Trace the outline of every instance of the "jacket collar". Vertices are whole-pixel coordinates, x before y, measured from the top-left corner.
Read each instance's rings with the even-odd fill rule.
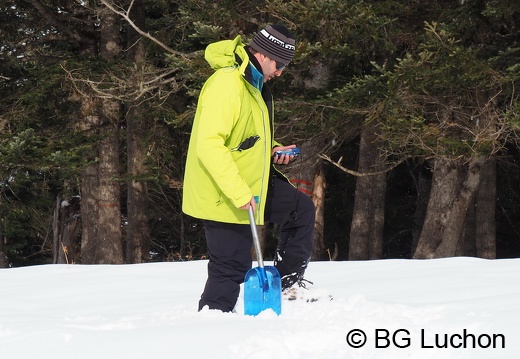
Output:
[[[255,84],[253,78],[254,78],[253,71],[253,66],[258,73],[263,77],[262,69],[259,62],[256,58],[249,50],[248,46],[245,46],[244,48],[249,60],[248,65],[245,69],[243,76],[244,76],[245,80],[255,87],[258,88]],[[259,89],[261,93],[262,97],[268,108],[269,112],[269,117],[271,120],[272,114],[272,95],[269,87],[267,83],[263,83]],[[239,55],[235,53],[235,60],[241,69],[244,61]]]
[[[250,64],[249,69],[250,67],[252,78],[252,84],[261,92],[262,92],[263,86],[263,82],[264,78],[262,73],[261,70],[257,69],[253,64]]]
[[[263,73],[262,68],[256,57],[253,55],[248,46],[245,46],[245,49],[247,54],[249,58],[250,63],[259,71],[262,75],[263,77]]]

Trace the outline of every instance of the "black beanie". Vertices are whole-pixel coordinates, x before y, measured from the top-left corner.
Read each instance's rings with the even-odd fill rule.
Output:
[[[294,37],[286,27],[282,25],[269,25],[254,36],[249,46],[253,49],[274,60],[283,63],[286,67],[294,56],[295,50],[295,41]]]

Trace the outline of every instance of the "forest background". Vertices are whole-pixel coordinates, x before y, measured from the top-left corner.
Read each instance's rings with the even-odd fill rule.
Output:
[[[47,263],[133,263],[207,258],[201,221],[181,214],[182,176],[190,130],[199,90],[211,71],[202,55],[208,43],[241,35],[246,44],[265,24],[281,23],[297,36],[296,56],[281,77],[270,82],[275,97],[276,137],[281,143],[297,143],[303,152],[296,162],[284,168],[295,185],[313,198],[318,210],[312,260],[359,260],[389,258],[435,258],[457,256],[503,258],[520,256],[520,100],[520,3],[516,0],[392,0],[368,1],[341,0],[173,1],[150,0],[0,0],[0,266],[17,266]],[[277,228],[268,225],[261,231],[267,259],[273,252]]]

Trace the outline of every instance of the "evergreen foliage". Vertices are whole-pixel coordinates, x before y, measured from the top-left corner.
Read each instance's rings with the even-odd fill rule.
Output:
[[[169,1],[144,0],[146,32],[158,42],[144,37],[145,61],[137,64],[125,54],[136,44],[124,42],[131,26],[121,18],[122,57],[111,61],[100,60],[98,44],[100,25],[97,11],[104,5],[98,0],[74,1],[48,0],[32,1],[3,0],[0,4],[0,201],[0,251],[5,252],[14,265],[51,262],[52,215],[57,199],[79,195],[81,171],[88,165],[97,161],[95,149],[101,134],[85,127],[80,120],[93,109],[84,107],[88,100],[116,99],[122,106],[120,128],[125,129],[125,113],[137,103],[142,110],[145,130],[142,135],[147,149],[147,172],[139,176],[148,186],[151,239],[151,260],[173,260],[204,257],[206,252],[200,221],[185,217],[180,211],[183,165],[198,93],[211,70],[203,58],[203,51],[210,42],[241,35],[246,43],[266,23],[284,23],[298,37],[296,57],[280,77],[270,84],[276,98],[277,139],[299,143],[312,138],[326,144],[316,152],[346,159],[348,167],[355,167],[357,137],[366,124],[376,120],[389,165],[403,161],[403,165],[388,173],[386,257],[407,257],[410,245],[399,240],[400,233],[412,231],[416,173],[426,170],[423,160],[436,156],[463,161],[476,154],[499,155],[499,184],[499,208],[505,209],[497,215],[500,256],[520,256],[518,140],[520,117],[518,90],[520,86],[520,4],[517,0],[416,1],[395,0],[373,1],[316,0],[208,1],[199,0]],[[346,258],[345,242],[354,181],[330,166],[326,170],[329,180],[326,238],[329,248],[340,242],[340,259]],[[121,163],[125,164],[125,137],[121,135]],[[119,10],[127,8],[132,1],[115,2]],[[122,171],[119,181],[124,184],[129,175]],[[122,203],[126,199],[123,185]]]

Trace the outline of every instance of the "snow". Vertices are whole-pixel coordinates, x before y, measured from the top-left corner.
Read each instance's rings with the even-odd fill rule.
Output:
[[[0,358],[13,359],[51,358],[55,359],[210,358],[348,358],[352,359],[389,358],[472,358],[520,358],[520,259],[486,260],[471,258],[451,258],[434,260],[387,260],[355,262],[311,262],[306,277],[314,282],[314,293],[332,293],[333,301],[322,298],[317,302],[283,301],[281,316],[267,310],[255,317],[243,315],[243,297],[239,298],[235,314],[209,310],[196,311],[198,300],[205,282],[207,261],[156,263],[133,265],[48,265],[0,270]],[[359,348],[350,347],[347,336],[355,343],[362,343],[362,334],[353,330],[362,330],[366,335],[366,344]]]

